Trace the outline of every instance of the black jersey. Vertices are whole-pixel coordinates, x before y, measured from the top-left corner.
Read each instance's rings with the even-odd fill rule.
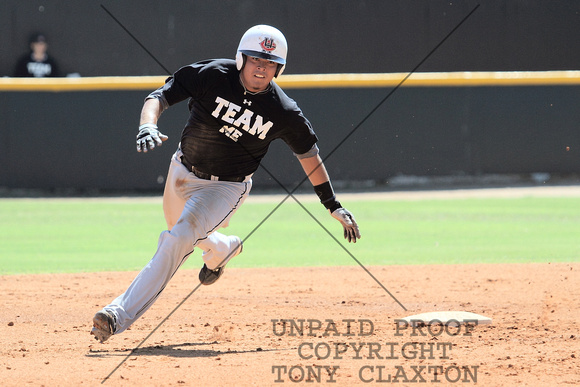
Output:
[[[160,98],[170,106],[189,98],[190,116],[181,136],[181,148],[187,161],[201,171],[218,176],[242,176],[254,173],[272,141],[279,138],[285,141],[294,153],[301,154],[308,152],[318,140],[309,121],[305,117],[295,101],[288,97],[279,86],[272,82],[268,90],[261,93],[247,93],[241,83],[235,61],[226,59],[218,59],[199,62],[181,68],[172,77],[168,78],[164,86],[152,93],[150,97]]]

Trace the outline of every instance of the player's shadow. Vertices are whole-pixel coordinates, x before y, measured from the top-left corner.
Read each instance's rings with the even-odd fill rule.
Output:
[[[219,343],[215,341],[210,343],[185,343],[169,345],[154,345],[133,350],[116,349],[112,350],[92,350],[85,356],[90,357],[103,357],[126,356],[130,354],[130,356],[161,356],[181,358],[211,357],[215,357],[232,354],[255,353],[261,352],[280,351],[286,350],[281,348],[271,349],[266,349],[258,348],[251,350],[234,350],[220,351],[204,349],[196,349],[195,347],[217,344]]]

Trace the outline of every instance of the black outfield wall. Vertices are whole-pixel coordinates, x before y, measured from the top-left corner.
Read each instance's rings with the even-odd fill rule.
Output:
[[[385,88],[291,89],[287,93],[298,101],[306,116],[311,120],[320,139],[319,145],[333,181],[357,182],[371,180],[382,184],[399,175],[434,176],[473,176],[489,174],[524,174],[540,172],[559,174],[580,174],[580,110],[577,106],[580,96],[580,86],[495,86],[491,87],[401,87],[360,126],[367,115],[392,89]],[[77,91],[73,92],[0,92],[1,135],[0,150],[0,188],[17,189],[108,191],[148,191],[161,192],[171,156],[177,146],[181,129],[187,117],[187,105],[183,103],[166,110],[158,126],[171,137],[163,146],[145,154],[135,152],[135,137],[139,114],[146,91]],[[291,189],[304,178],[300,165],[283,142],[275,141],[254,178],[256,187],[275,188],[278,180]]]

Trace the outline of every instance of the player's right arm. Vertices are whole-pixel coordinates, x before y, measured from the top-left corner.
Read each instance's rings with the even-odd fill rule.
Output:
[[[159,132],[157,125],[158,120],[164,109],[161,100],[157,98],[149,98],[145,100],[141,113],[139,131],[136,140],[137,152],[146,152],[155,148],[155,146],[161,146],[163,142],[167,140],[169,137]]]
[[[161,101],[157,98],[149,98],[145,100],[141,113],[140,120],[140,125],[149,123],[153,124],[157,124],[159,118],[164,110]]]

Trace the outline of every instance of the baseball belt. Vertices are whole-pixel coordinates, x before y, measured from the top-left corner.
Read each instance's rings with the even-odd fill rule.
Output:
[[[200,171],[187,161],[182,155],[181,160],[182,164],[197,177],[205,180],[220,181],[239,182],[243,182],[246,178],[246,176],[217,176]]]

